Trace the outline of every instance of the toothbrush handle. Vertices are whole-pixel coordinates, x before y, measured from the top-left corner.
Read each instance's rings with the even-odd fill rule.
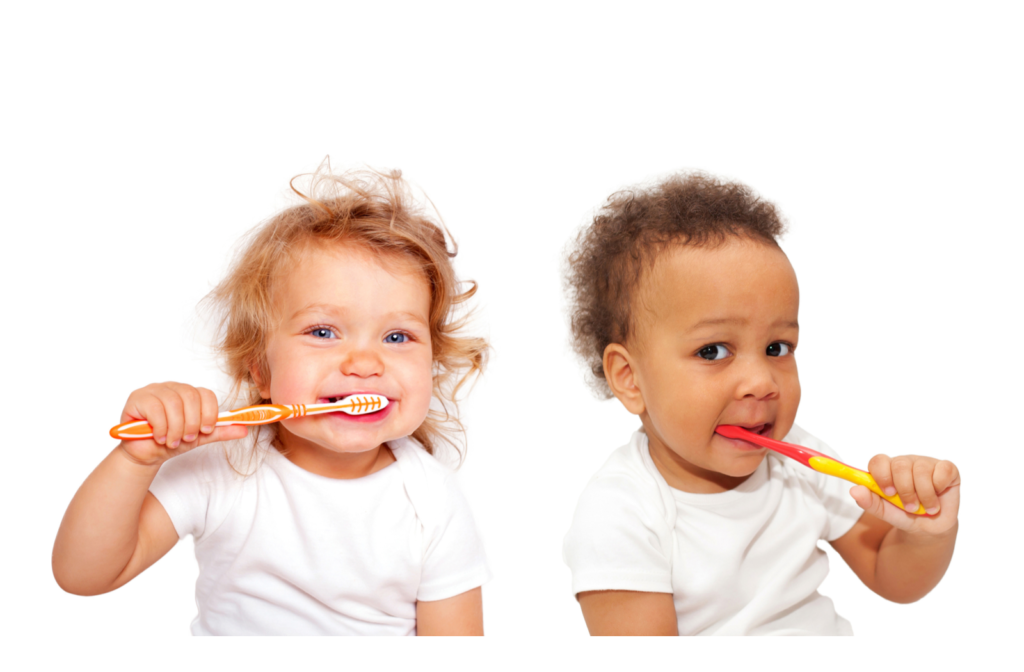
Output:
[[[251,406],[233,410],[220,414],[216,426],[222,426],[235,424],[252,425],[268,424],[292,417],[301,417],[306,414],[306,405],[284,405],[268,404]],[[136,440],[153,438],[153,429],[146,420],[139,420],[120,424],[110,429],[110,436],[115,439],[126,440]]]
[[[809,459],[809,466],[816,471],[840,478],[858,485],[864,486],[884,499],[905,511],[904,505],[898,494],[890,496],[884,494],[870,473],[854,468],[823,455],[815,455]],[[918,510],[913,513],[917,515],[926,515],[924,507],[919,504]]]

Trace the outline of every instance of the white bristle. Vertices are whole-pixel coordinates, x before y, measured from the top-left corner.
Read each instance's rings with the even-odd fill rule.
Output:
[[[376,412],[385,408],[388,404],[388,399],[380,395],[370,394],[358,394],[345,397],[335,403],[346,405],[345,407],[337,409],[347,414],[354,415],[361,415]]]

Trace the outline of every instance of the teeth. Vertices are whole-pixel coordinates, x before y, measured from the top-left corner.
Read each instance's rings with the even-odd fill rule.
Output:
[[[353,394],[339,397],[335,397],[327,398],[329,403],[346,402],[338,411],[352,415],[361,415],[374,413],[389,405],[389,400],[384,396],[376,394]]]

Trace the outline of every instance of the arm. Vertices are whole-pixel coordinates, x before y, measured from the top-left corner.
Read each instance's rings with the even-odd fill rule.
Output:
[[[919,501],[931,515],[918,516],[902,511],[862,486],[853,487],[850,492],[860,507],[867,512],[845,535],[830,543],[866,586],[882,597],[900,603],[914,602],[927,594],[942,578],[952,557],[957,533],[960,477],[957,468],[950,462],[915,456],[905,456],[892,459],[880,454],[869,463],[869,470],[883,492],[897,492],[908,510],[916,510]]]
[[[52,567],[56,582],[66,591],[82,595],[93,595],[108,592],[125,584],[161,557],[176,543],[178,536],[165,510],[148,489],[163,461],[204,443],[244,436],[247,429],[236,426],[214,428],[217,412],[216,398],[212,392],[174,383],[148,386],[131,394],[121,420],[146,419],[154,428],[154,434],[159,439],[123,442],[93,471],[76,493],[61,523],[53,548]]]
[[[435,601],[418,601],[416,606],[417,632],[419,636],[483,636],[482,595],[481,587],[478,587],[453,597]]]
[[[590,635],[595,636],[678,636],[677,618],[672,594],[610,590],[581,592],[577,595]]]
[[[178,536],[167,514],[148,488],[159,468],[138,464],[129,459],[119,446],[94,470],[79,489],[64,516],[53,548],[52,565],[54,576],[61,588],[68,592],[81,595],[95,595],[111,591],[126,583],[160,558],[177,542]]]

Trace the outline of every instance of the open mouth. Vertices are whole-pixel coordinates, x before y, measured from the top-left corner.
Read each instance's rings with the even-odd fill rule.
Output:
[[[765,423],[763,424],[749,427],[741,425],[737,425],[745,428],[753,433],[763,436],[771,436],[772,423]]]
[[[336,396],[318,398],[318,403],[335,403],[346,400],[352,400],[356,405],[355,412],[336,411],[326,414],[331,417],[337,417],[353,421],[372,422],[382,418],[390,412],[392,400],[377,393],[365,392],[355,392]],[[384,397],[382,406],[380,406],[381,399],[373,400],[378,397]],[[360,405],[361,401],[365,406]]]
[[[716,436],[730,443],[734,447],[742,450],[755,451],[766,450],[760,446],[744,439],[736,438],[729,438],[716,433]],[[771,438],[771,434],[773,427],[773,423],[764,423],[755,425],[737,424],[733,426],[742,428],[752,433]]]

